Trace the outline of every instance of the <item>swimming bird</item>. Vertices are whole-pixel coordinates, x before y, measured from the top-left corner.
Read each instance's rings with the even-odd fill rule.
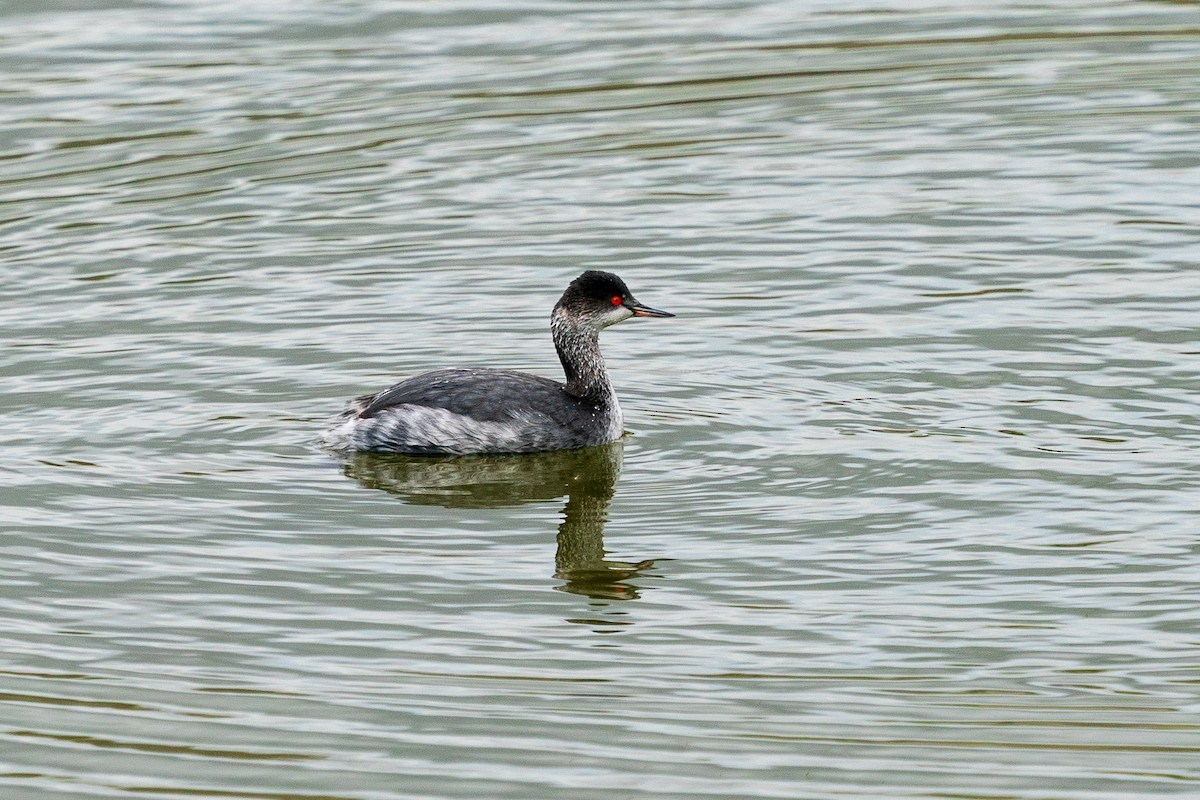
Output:
[[[609,272],[588,270],[571,282],[552,310],[550,324],[553,340],[566,377],[565,383],[514,370],[475,367],[439,369],[409,378],[380,391],[352,400],[333,427],[323,434],[322,443],[332,451],[457,455],[481,453],[525,453],[586,447],[614,442],[623,434],[623,416],[600,350],[598,336],[602,329],[632,317],[674,317],[636,301],[621,278]]]

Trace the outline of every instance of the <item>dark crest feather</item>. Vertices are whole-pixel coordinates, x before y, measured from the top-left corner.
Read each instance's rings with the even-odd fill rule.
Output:
[[[619,296],[625,299],[631,297],[628,288],[621,278],[612,273],[594,270],[584,272],[571,282],[558,302],[559,307],[598,301],[606,304],[614,296]]]

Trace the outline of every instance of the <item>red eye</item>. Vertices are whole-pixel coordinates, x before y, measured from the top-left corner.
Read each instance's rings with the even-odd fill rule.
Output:
[[[620,296],[613,296],[610,301],[613,306],[617,306],[621,305],[622,301]]]

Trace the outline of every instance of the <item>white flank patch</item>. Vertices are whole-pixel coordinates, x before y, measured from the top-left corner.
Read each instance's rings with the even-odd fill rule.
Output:
[[[325,432],[321,441],[329,449],[341,452],[366,451],[386,451],[401,452],[434,449],[453,454],[489,452],[527,452],[554,448],[554,430],[546,416],[534,413],[514,413],[512,421],[499,422],[483,421],[443,409],[412,405],[403,405],[388,409],[371,418],[350,417]]]

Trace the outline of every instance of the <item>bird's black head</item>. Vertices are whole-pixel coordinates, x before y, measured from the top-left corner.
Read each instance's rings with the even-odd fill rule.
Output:
[[[645,306],[635,299],[622,279],[612,273],[602,271],[588,270],[573,280],[555,306],[555,315],[562,314],[575,320],[584,327],[603,328],[634,316],[657,317],[671,317],[675,315]]]

